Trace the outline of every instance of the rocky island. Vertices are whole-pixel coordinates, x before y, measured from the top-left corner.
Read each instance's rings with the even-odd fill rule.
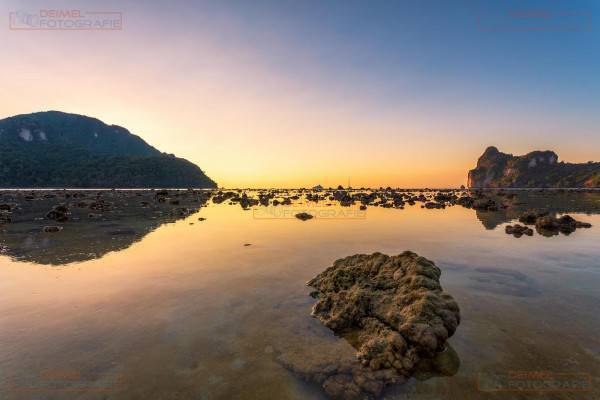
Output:
[[[487,148],[478,161],[476,167],[468,173],[468,187],[474,188],[600,188],[600,162],[590,162],[581,164],[560,162],[558,156],[554,151],[534,151],[522,156],[515,156],[501,152],[495,147],[491,146]]]
[[[215,188],[216,184],[198,166],[187,160],[160,151],[126,129],[116,125],[108,125],[97,119],[81,115],[54,111],[48,111],[14,116],[0,120],[0,187],[5,188],[180,188]]]

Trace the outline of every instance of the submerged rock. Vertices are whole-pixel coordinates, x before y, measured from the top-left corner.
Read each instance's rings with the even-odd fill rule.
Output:
[[[11,219],[10,212],[4,211],[0,211],[0,224],[4,224],[12,222],[11,221]]]
[[[472,206],[470,206],[474,209],[484,211],[498,211],[498,207],[497,203],[493,200],[488,198],[482,198],[473,202]]]
[[[321,384],[326,392],[333,398],[355,399],[377,397],[386,385],[403,382],[414,373],[423,360],[433,359],[446,348],[446,341],[455,331],[460,321],[459,307],[452,297],[443,291],[439,282],[441,271],[432,261],[408,251],[396,256],[389,256],[379,253],[368,255],[355,255],[338,260],[330,267],[310,281],[308,285],[316,289],[311,295],[319,300],[312,309],[312,315],[337,334],[347,339],[357,351],[357,362],[350,365],[329,365],[325,370],[313,374],[312,378]]]
[[[573,232],[578,228],[590,228],[591,224],[575,220],[575,219],[568,215],[565,215],[559,218],[549,215],[544,215],[536,219],[535,226],[537,231],[541,234],[547,236],[557,234],[560,232],[567,235]]]
[[[64,228],[60,226],[44,226],[43,229],[43,231],[49,233],[62,231],[61,230]]]
[[[509,225],[505,227],[505,232],[512,235],[516,237],[520,237],[524,234],[528,236],[532,236],[533,235],[533,231],[531,228],[517,224],[513,226]]]
[[[53,209],[48,212],[45,217],[47,219],[54,220],[58,222],[64,222],[68,220],[68,218],[67,214],[69,210],[68,209],[65,205],[58,205],[53,207]]]
[[[6,203],[0,203],[0,211],[7,211],[9,212],[16,207],[16,204]]]
[[[422,208],[433,209],[444,209],[445,207],[446,206],[442,203],[434,202],[426,202],[422,207]]]
[[[527,225],[535,225],[536,222],[538,218],[548,215],[548,213],[546,212],[542,213],[528,212],[524,212],[519,218],[519,222],[520,222]]]
[[[468,196],[463,196],[457,199],[456,203],[466,208],[472,208],[475,202],[475,199],[470,196],[466,195]]]
[[[592,225],[588,223],[575,220],[574,218],[569,215],[563,215],[561,218],[547,212],[525,212],[519,218],[519,222],[528,225],[535,225],[536,231],[543,236],[553,236],[558,234],[559,232],[567,235],[579,228],[590,228]]]
[[[102,199],[98,199],[95,201],[91,202],[88,206],[89,209],[93,211],[97,211],[101,212],[110,210],[112,206],[112,204]]]
[[[303,221],[305,221],[313,218],[314,216],[310,214],[305,212],[302,212],[297,214],[296,213],[295,217]]]
[[[445,350],[437,353],[433,358],[422,358],[415,370],[414,377],[419,380],[425,380],[437,376],[453,376],[458,372],[460,365],[460,359],[456,351],[448,344]]]

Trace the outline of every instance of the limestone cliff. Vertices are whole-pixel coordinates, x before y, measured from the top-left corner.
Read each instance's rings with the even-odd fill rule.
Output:
[[[468,172],[468,188],[491,188],[495,187],[514,188],[531,188],[538,187],[542,188],[561,187],[600,187],[600,163],[594,162],[579,164],[560,162],[557,154],[552,151],[534,151],[522,156],[515,156],[501,152],[494,146],[487,148],[478,161],[476,168]]]

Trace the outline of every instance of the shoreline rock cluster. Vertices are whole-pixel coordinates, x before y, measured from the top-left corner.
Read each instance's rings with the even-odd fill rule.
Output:
[[[528,236],[533,236],[533,231],[531,228],[517,224],[513,225],[510,225],[506,226],[505,231],[508,234],[510,234],[518,238],[524,235],[524,234]]]
[[[188,205],[196,200],[204,203],[210,200],[215,204],[239,205],[244,211],[261,207],[278,207],[285,206],[298,207],[294,215],[298,220],[305,221],[316,215],[309,210],[312,206],[325,207],[338,205],[342,207],[355,207],[363,211],[371,207],[402,209],[419,204],[421,208],[431,210],[442,210],[449,207],[458,206],[475,210],[478,218],[490,230],[500,224],[503,218],[507,223],[527,209],[542,210],[553,213],[580,212],[577,208],[569,209],[556,203],[561,198],[576,192],[578,199],[589,199],[579,203],[591,204],[591,211],[600,212],[600,207],[595,207],[590,199],[595,191],[591,189],[542,189],[523,191],[507,189],[415,189],[385,188],[372,189],[366,188],[355,189],[338,187],[318,190],[300,188],[294,189],[164,190],[68,190],[61,189],[49,190],[21,190],[0,192],[0,227],[19,220],[18,214],[44,200],[48,208],[38,218],[62,223],[85,219],[102,221],[108,213],[119,213],[123,206],[159,212],[165,210],[175,218],[188,216],[195,208]],[[547,237],[560,232],[567,234],[578,228],[589,227],[584,222],[575,222],[566,221],[548,221],[535,230]],[[510,225],[506,233],[519,237],[530,233],[528,229]],[[120,198],[125,201],[129,196],[140,200],[123,204],[115,199]],[[548,196],[548,204],[541,203],[540,198]],[[84,217],[79,210],[88,210]],[[536,215],[534,220],[527,224],[535,225]],[[490,221],[491,228],[484,221]],[[529,205],[530,200],[536,203]]]
[[[322,385],[327,394],[333,398],[348,399],[377,398],[387,385],[401,383],[413,375],[422,360],[431,360],[446,349],[446,342],[455,332],[460,322],[460,311],[457,303],[450,295],[444,292],[439,282],[441,271],[433,262],[410,251],[394,256],[389,256],[379,253],[369,255],[359,254],[338,260],[330,267],[306,284],[316,290],[310,294],[317,299],[311,314],[338,335],[348,340],[356,350],[357,362],[351,365],[339,366],[329,366],[309,377]]]
[[[315,190],[302,188],[298,189],[259,189],[252,193],[253,191],[242,189],[220,190],[214,192],[212,202],[216,204],[226,203],[232,205],[238,204],[245,210],[258,206],[286,206],[305,201],[311,203],[323,202],[325,206],[332,206],[335,202],[343,207],[350,207],[358,204],[360,210],[366,210],[367,206],[400,209],[421,203],[421,208],[432,209],[442,209],[456,205],[483,211],[496,211],[500,208],[506,208],[506,205],[499,205],[482,191],[470,192],[464,189],[399,189],[389,188],[370,189],[366,188],[354,189],[338,187],[336,190],[332,188]],[[508,197],[513,195],[508,193]]]
[[[535,226],[536,231],[541,235],[549,237],[561,234],[568,235],[581,228],[592,228],[592,224],[576,220],[568,214],[558,217],[554,216],[547,212],[537,213],[528,212],[523,214],[519,218],[519,222],[526,224],[523,226],[518,224],[506,226],[505,231],[507,234],[511,234],[518,238],[524,234],[528,236],[533,236],[533,229],[528,227],[527,225]]]

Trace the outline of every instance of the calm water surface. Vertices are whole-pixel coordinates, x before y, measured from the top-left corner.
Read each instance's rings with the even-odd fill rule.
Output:
[[[309,314],[313,302],[304,283],[333,263],[336,259],[357,253],[381,252],[394,255],[410,249],[436,262],[442,271],[442,285],[461,306],[462,322],[450,341],[462,364],[456,376],[411,381],[404,386],[388,388],[384,399],[513,399],[527,398],[600,399],[600,215],[570,214],[594,225],[591,229],[581,229],[568,236],[514,238],[504,233],[504,223],[460,207],[429,211],[415,206],[401,210],[370,207],[361,218],[314,219],[306,222],[282,218],[268,219],[252,210],[244,211],[238,206],[212,204],[189,217],[157,228],[130,246],[88,261],[55,265],[1,255],[0,259],[0,399],[324,399],[321,388],[302,380],[282,367],[278,360],[283,356],[307,363],[355,352],[349,344],[333,335]],[[589,379],[590,392],[556,391],[541,393],[509,391],[491,392],[490,377],[518,371],[564,373]],[[76,231],[56,233],[70,236],[73,246],[81,246]],[[70,249],[68,241],[55,250],[57,258]]]

